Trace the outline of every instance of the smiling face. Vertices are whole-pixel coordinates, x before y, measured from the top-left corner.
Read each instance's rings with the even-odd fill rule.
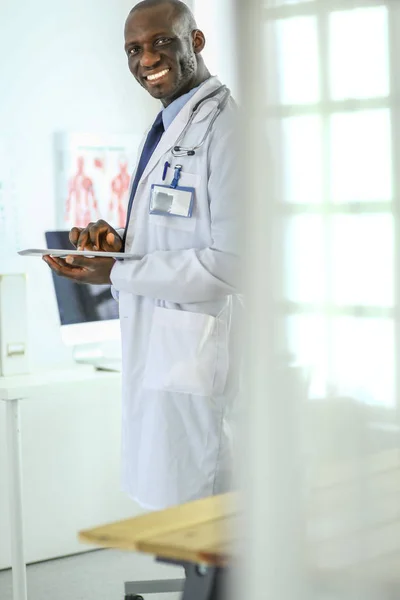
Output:
[[[199,55],[205,44],[204,34],[197,30],[191,30],[188,26],[186,19],[179,18],[173,6],[167,3],[161,5],[138,9],[129,15],[125,25],[125,48],[128,58],[129,68],[136,79],[153,97],[161,100],[164,106],[203,82],[209,75]]]

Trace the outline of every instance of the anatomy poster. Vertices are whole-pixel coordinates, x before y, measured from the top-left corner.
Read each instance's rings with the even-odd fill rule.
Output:
[[[129,196],[130,178],[135,166],[141,136],[127,134],[109,135],[73,134],[57,134],[56,139],[57,214],[58,228],[69,229],[74,226],[85,227],[89,222],[104,219],[116,228],[124,227]]]

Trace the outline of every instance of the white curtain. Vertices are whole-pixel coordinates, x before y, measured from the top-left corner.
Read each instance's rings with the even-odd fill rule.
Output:
[[[247,238],[245,273],[248,316],[246,326],[247,384],[243,395],[248,407],[248,430],[240,454],[247,511],[241,533],[246,542],[242,557],[245,565],[237,597],[287,600],[336,598],[342,600],[398,598],[400,593],[400,486],[398,349],[400,345],[399,310],[399,156],[400,6],[397,2],[341,0],[277,1],[237,0],[239,84],[245,114],[242,139],[243,199]]]

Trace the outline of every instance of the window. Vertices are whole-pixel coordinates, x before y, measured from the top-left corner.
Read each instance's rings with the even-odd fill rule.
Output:
[[[400,328],[396,327],[395,317],[400,307],[397,291],[399,276],[395,269],[400,257],[396,243],[397,177],[394,141],[398,118],[394,98],[395,87],[393,61],[399,60],[394,48],[395,9],[383,1],[369,0],[346,3],[341,0],[268,0],[265,7],[268,74],[266,94],[268,119],[267,128],[277,161],[277,194],[284,251],[281,304],[284,312],[289,351],[295,356],[297,361],[312,369],[311,396],[322,398],[332,391],[380,406],[395,406],[400,395],[395,375],[396,348],[400,348]]]

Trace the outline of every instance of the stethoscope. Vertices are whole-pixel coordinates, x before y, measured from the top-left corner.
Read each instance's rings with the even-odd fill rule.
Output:
[[[175,157],[194,156],[198,150],[202,147],[211,131],[213,125],[218,116],[224,109],[230,96],[230,91],[225,85],[221,85],[220,87],[199,101],[193,108],[188,122],[177,140],[175,145],[172,150],[172,155]],[[218,95],[221,91],[225,91],[223,97],[219,100],[215,109],[214,110],[214,114],[204,135],[200,143],[197,145],[190,148],[186,147],[180,145],[198,112],[204,103]]]

